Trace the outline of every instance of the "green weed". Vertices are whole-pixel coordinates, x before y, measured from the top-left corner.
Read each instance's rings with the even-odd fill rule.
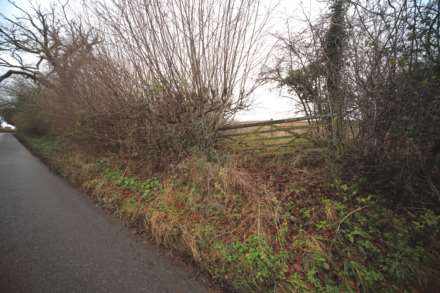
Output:
[[[31,145],[33,150],[45,157],[49,158],[52,157],[58,153],[62,150],[62,147],[60,143],[53,138],[48,136],[26,136],[26,141]]]
[[[141,194],[142,199],[147,199],[155,192],[159,190],[161,186],[159,178],[155,177],[145,180],[141,180],[136,177],[124,175],[121,171],[112,169],[113,168],[105,167],[102,162],[98,162],[102,169],[104,176],[111,182],[120,187],[131,190],[137,192]]]
[[[253,235],[243,241],[237,241],[227,244],[221,242],[217,242],[214,247],[219,254],[227,269],[221,273],[226,273],[229,279],[231,279],[235,287],[239,288],[245,291],[250,291],[261,290],[264,288],[273,288],[282,279],[284,279],[287,271],[287,265],[288,255],[286,251],[275,252],[268,242],[263,236]]]

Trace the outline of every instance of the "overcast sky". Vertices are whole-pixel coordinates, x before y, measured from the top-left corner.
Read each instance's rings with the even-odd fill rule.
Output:
[[[254,92],[251,98],[253,102],[250,110],[238,114],[236,119],[245,121],[256,120],[281,119],[296,116],[298,110],[295,106],[295,101],[285,97],[288,93],[282,92],[273,85],[265,85]],[[325,7],[325,0],[262,0],[264,5],[272,7],[276,4],[276,9],[274,10],[269,28],[271,33],[283,33],[286,29],[288,19],[290,24],[290,29],[300,29],[305,13],[311,18],[317,17],[322,9]],[[0,0],[0,12],[7,16],[12,16],[15,12],[7,0]],[[31,2],[45,5],[50,4],[51,0],[34,0]],[[29,1],[26,0],[15,0],[21,7],[25,7]],[[70,4],[79,4],[82,0],[70,0]]]

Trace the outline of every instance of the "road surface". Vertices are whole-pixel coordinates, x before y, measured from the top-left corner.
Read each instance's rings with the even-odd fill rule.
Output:
[[[20,144],[12,134],[0,134],[0,292],[10,293],[31,292],[116,292],[120,293],[143,292],[210,292],[207,282],[188,267],[166,255],[160,249],[136,236],[118,220],[94,205],[91,199],[77,191],[62,179],[52,173]]]

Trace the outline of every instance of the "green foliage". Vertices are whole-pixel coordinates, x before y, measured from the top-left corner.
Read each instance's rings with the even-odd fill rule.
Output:
[[[372,292],[376,291],[400,292],[403,287],[410,291],[425,288],[430,280],[435,280],[440,274],[432,265],[439,261],[431,247],[439,231],[440,216],[429,209],[413,211],[408,210],[397,212],[388,208],[380,197],[369,194],[364,194],[359,190],[360,183],[347,183],[337,182],[334,187],[337,194],[321,199],[322,206],[302,207],[297,210],[303,223],[313,223],[313,225],[301,225],[306,230],[294,231],[287,220],[279,224],[277,232],[272,238],[268,234],[251,236],[242,241],[235,241],[228,243],[217,241],[213,247],[216,260],[209,269],[216,276],[227,279],[233,286],[244,292],[267,291],[280,292]],[[287,204],[290,211],[295,205]],[[298,208],[303,203],[297,202]]]
[[[355,291],[360,290],[364,292],[387,288],[396,290],[391,284],[405,284],[409,287],[425,287],[428,277],[423,269],[426,263],[432,260],[433,256],[430,250],[430,245],[439,231],[439,216],[429,209],[419,210],[415,213],[408,211],[403,211],[399,214],[385,207],[376,196],[370,195],[363,196],[358,194],[357,185],[339,185],[339,195],[343,199],[335,204],[340,218],[345,220],[338,225],[340,229],[334,241],[334,254],[335,260],[343,263],[342,269],[336,273],[340,282]]]
[[[62,145],[56,140],[52,137],[48,136],[26,136],[25,138],[28,143],[32,146],[32,149],[36,151],[42,155],[47,158],[52,157],[58,153],[62,150]],[[22,138],[23,136],[18,135]]]
[[[98,161],[98,166],[100,166],[105,177],[110,181],[116,185],[136,192],[140,193],[143,199],[147,199],[155,192],[159,190],[161,186],[159,178],[155,177],[145,180],[141,180],[136,177],[132,176],[128,176],[123,173],[119,170],[115,170],[109,167],[106,167],[102,161]]]
[[[214,246],[215,251],[219,254],[221,259],[224,264],[223,269],[217,272],[221,274],[226,274],[228,279],[230,279],[235,287],[247,292],[253,292],[261,290],[264,288],[276,287],[277,282],[285,278],[285,274],[287,270],[287,265],[288,255],[286,251],[275,252],[267,240],[263,236],[253,235],[243,241],[237,241],[227,244],[218,241]]]

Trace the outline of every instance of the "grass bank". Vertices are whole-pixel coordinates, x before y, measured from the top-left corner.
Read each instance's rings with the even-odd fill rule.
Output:
[[[31,137],[20,134],[19,138],[36,154],[43,159],[55,170],[85,191],[103,206],[147,234],[157,243],[189,256],[197,265],[227,287],[240,292],[427,292],[439,285],[435,283],[439,278],[439,229],[440,215],[432,210],[407,207],[397,210],[388,209],[379,195],[360,193],[357,182],[330,182],[323,162],[319,157],[285,156],[266,158],[241,158],[214,152],[208,156],[197,153],[161,174],[142,175],[143,165],[147,170],[148,162],[131,162],[105,155],[98,157],[73,149],[49,137]]]

